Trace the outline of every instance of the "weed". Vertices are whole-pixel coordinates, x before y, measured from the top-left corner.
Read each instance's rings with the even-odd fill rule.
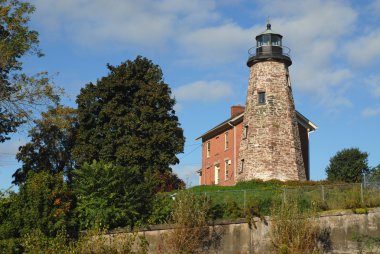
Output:
[[[287,254],[319,253],[318,252],[317,236],[320,229],[315,221],[316,213],[314,209],[302,210],[297,199],[290,199],[285,203],[280,205],[278,204],[273,206],[272,211],[272,222],[270,230],[272,241],[273,244],[278,253]]]

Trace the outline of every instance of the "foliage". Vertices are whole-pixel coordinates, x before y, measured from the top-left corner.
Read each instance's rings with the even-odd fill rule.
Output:
[[[76,237],[77,232],[75,218],[73,211],[75,204],[75,199],[67,185],[64,181],[62,174],[52,175],[46,172],[29,172],[26,182],[19,185],[19,193],[9,192],[0,198],[0,244],[1,248],[8,249],[7,253],[18,253],[23,251],[25,243],[21,239],[37,232],[42,238],[55,238],[62,232],[71,237]]]
[[[285,188],[306,187],[310,186],[311,187],[325,185],[337,184],[337,182],[327,181],[285,181],[275,180],[265,181],[258,179],[247,181],[242,181],[233,186],[206,185],[195,186],[188,189],[195,192],[215,192],[219,191],[248,190],[267,190],[277,188]]]
[[[380,164],[376,165],[378,166],[372,168],[371,171],[370,176],[369,174],[369,179],[367,180],[372,181],[380,182]]]
[[[161,172],[159,171],[155,171],[153,177],[156,181],[157,183],[156,188],[156,192],[170,192],[176,190],[180,190],[185,189],[186,185],[184,181],[181,179],[174,173],[170,171]]]
[[[133,227],[136,222],[145,218],[150,210],[153,197],[153,190],[150,183],[143,182],[137,168],[128,168],[120,166],[116,166],[110,163],[98,162],[94,161],[92,164],[85,163],[81,168],[73,171],[73,188],[78,200],[77,207],[78,214],[81,229],[104,228],[110,228],[121,227],[129,225]]]
[[[0,142],[3,142],[9,138],[8,134],[16,131],[17,127],[26,121],[31,119],[34,111],[41,106],[57,103],[62,92],[56,89],[53,84],[49,83],[49,75],[45,72],[41,72],[30,76],[22,72],[22,57],[28,55],[43,56],[38,47],[39,41],[37,32],[29,28],[30,15],[35,11],[34,7],[29,3],[16,0],[0,0],[0,53],[1,51],[0,63]]]
[[[270,228],[270,232],[273,244],[278,253],[298,254],[311,253],[317,253],[318,248],[316,239],[319,231],[317,224],[314,220],[315,212],[311,210],[302,211],[300,206],[298,200],[290,200],[283,204],[277,204],[273,206],[272,215],[272,220]]]
[[[353,237],[353,240],[357,242],[358,244],[359,253],[378,253],[379,250],[380,252],[380,237],[378,236],[372,236],[364,234],[358,234]],[[362,252],[365,251],[367,252]]]
[[[174,202],[173,199],[175,196],[175,194],[170,194],[160,192],[156,194],[152,204],[151,214],[150,215],[147,222],[151,225],[154,224],[165,224],[170,222],[170,218],[173,207]]]
[[[191,192],[181,191],[175,197],[175,201],[171,218],[174,225],[174,228],[163,238],[163,242],[159,249],[159,253],[197,253],[201,252],[203,248],[218,247],[222,232],[216,232],[218,231],[211,232],[207,223],[207,220],[209,212],[209,202],[208,198],[202,195],[198,195]]]
[[[344,149],[338,152],[330,159],[330,165],[326,168],[327,178],[330,181],[341,181],[354,183],[355,182],[362,182],[362,174],[368,174],[370,171],[368,164],[368,153],[362,152],[357,148],[351,148],[347,149]]]
[[[90,230],[76,241],[71,241],[63,234],[53,238],[46,237],[38,231],[32,233],[27,235],[21,239],[25,252],[30,253],[66,253],[91,254],[95,253],[100,254],[126,253],[131,254],[146,254],[148,251],[148,243],[144,237],[137,234],[137,232],[114,235],[107,235],[105,230]]]
[[[19,192],[16,204],[18,211],[15,213],[14,222],[20,221],[20,234],[23,235],[38,229],[45,235],[49,237],[54,237],[63,230],[68,232],[66,233],[75,237],[76,233],[75,221],[74,217],[73,210],[75,206],[75,197],[65,182],[62,174],[58,174],[52,175],[46,172],[40,172],[38,173],[30,172],[27,181],[20,186]]]
[[[106,235],[106,231],[97,230],[93,230],[88,232],[76,245],[76,249],[75,253],[86,254],[98,253],[101,254],[125,253],[132,254],[144,254],[148,253],[148,248],[149,244],[144,236],[140,235],[136,232],[120,234],[112,235]]]
[[[0,250],[7,250],[6,253],[12,253],[16,248],[20,244],[13,238],[19,236],[19,228],[20,222],[15,222],[13,219],[14,215],[17,211],[17,207],[15,204],[17,201],[17,194],[9,190],[2,192],[0,190]]]
[[[29,131],[30,142],[20,147],[16,158],[23,163],[22,167],[18,169],[13,175],[14,179],[13,183],[18,184],[25,182],[27,174],[31,171],[36,172],[45,171],[53,174],[62,173],[70,180],[71,177],[70,172],[74,167],[74,163],[71,152],[74,145],[77,123],[75,110],[68,107],[57,106],[59,107],[49,109],[48,111],[42,114],[42,119],[35,121],[36,126]]]
[[[183,151],[184,140],[183,131],[173,108],[175,101],[171,96],[171,91],[168,85],[164,82],[161,69],[149,60],[139,56],[133,61],[129,60],[116,67],[108,65],[110,73],[96,82],[96,84],[88,83],[77,98],[79,127],[77,144],[74,149],[75,160],[81,165],[86,162],[90,163],[94,160],[114,163],[116,165],[132,168],[138,168],[142,175],[149,171],[153,172],[158,171],[162,172],[171,171],[169,166],[180,162],[175,155]]]
[[[355,214],[367,214],[368,213],[368,209],[366,208],[355,208],[353,209],[352,209]]]

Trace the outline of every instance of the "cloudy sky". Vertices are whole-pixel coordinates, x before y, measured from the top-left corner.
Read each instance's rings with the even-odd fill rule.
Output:
[[[25,58],[25,71],[31,73],[46,70],[53,74],[56,85],[65,88],[68,98],[63,99],[65,104],[75,107],[75,98],[85,84],[107,75],[106,63],[117,65],[128,59],[134,59],[138,54],[147,57],[162,68],[166,82],[170,85],[177,102],[176,109],[186,136],[185,153],[178,156],[182,162],[173,169],[190,185],[198,184],[197,170],[201,168],[201,142],[194,139],[228,117],[230,105],[244,104],[248,81],[247,50],[255,45],[255,36],[265,30],[266,20],[269,16],[273,30],[284,35],[283,44],[291,48],[292,65],[290,71],[296,108],[318,126],[318,130],[310,135],[311,143],[311,176],[313,180],[325,179],[325,169],[331,156],[341,149],[355,146],[369,153],[369,165],[374,166],[380,163],[380,8],[380,0],[343,1],[301,0],[256,0],[109,0],[66,0],[62,1],[32,0],[37,9],[32,18],[31,27],[40,33],[41,48],[46,55],[42,59]],[[14,156],[19,145],[27,141],[26,135],[18,135],[0,146],[0,190],[11,186],[11,175],[18,166]]]

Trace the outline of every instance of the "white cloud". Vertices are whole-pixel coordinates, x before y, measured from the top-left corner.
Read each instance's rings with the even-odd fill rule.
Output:
[[[245,29],[234,23],[227,23],[219,26],[207,27],[195,30],[182,35],[179,39],[179,44],[184,48],[186,55],[190,58],[193,63],[202,64],[210,64],[232,62],[232,61],[242,56],[242,50],[247,50],[252,43],[252,29]]]
[[[180,0],[164,0],[158,1],[142,0],[138,1],[102,0],[83,1],[71,0],[60,1],[38,0],[33,0],[37,10],[36,20],[46,28],[49,29],[49,35],[52,34],[63,37],[70,38],[75,42],[87,47],[110,46],[117,46],[121,47],[132,46],[140,47],[140,49],[159,49],[167,46],[168,41],[177,36],[176,34],[182,32],[180,28],[186,30],[208,21],[217,20],[219,17],[217,13],[213,11],[215,4],[213,0],[196,0],[192,1]]]
[[[365,82],[368,86],[369,84],[370,92],[374,97],[380,97],[380,75],[373,75],[369,77],[365,80]]]
[[[230,84],[222,81],[214,80],[216,81],[198,81],[181,86],[175,89],[173,93],[174,93],[176,99],[180,101],[203,101],[207,102],[212,101],[216,101],[230,96],[233,92]]]
[[[162,45],[172,32],[172,15],[161,15],[150,8],[146,1],[119,1],[115,0],[101,1],[80,1],[72,0],[58,1],[36,0],[36,5],[38,13],[37,19],[44,25],[54,31],[59,31],[61,36],[66,36],[73,39],[77,43],[87,46],[93,46],[106,44],[110,42],[118,44],[118,43],[137,44],[142,44],[145,46],[153,45],[152,46]]]
[[[367,117],[372,117],[378,115],[380,115],[380,106],[376,108],[365,108],[362,112],[362,116]]]
[[[380,1],[378,0],[373,0],[368,6],[368,11],[372,13],[377,18],[379,18],[380,8]]]
[[[360,66],[367,66],[372,64],[376,61],[378,65],[380,63],[378,60],[380,56],[380,29],[377,29],[355,39],[347,44],[345,49],[346,49],[348,59],[354,64]]]

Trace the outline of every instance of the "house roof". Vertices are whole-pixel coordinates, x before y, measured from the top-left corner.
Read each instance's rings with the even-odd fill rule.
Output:
[[[217,133],[223,132],[231,127],[236,125],[243,121],[244,112],[236,116],[230,118],[219,124],[203,134],[197,138],[195,139],[197,140],[203,138],[211,137]],[[297,111],[296,110],[296,115],[298,123],[305,127],[308,131],[308,132],[315,131],[318,127],[307,118],[303,115]]]

